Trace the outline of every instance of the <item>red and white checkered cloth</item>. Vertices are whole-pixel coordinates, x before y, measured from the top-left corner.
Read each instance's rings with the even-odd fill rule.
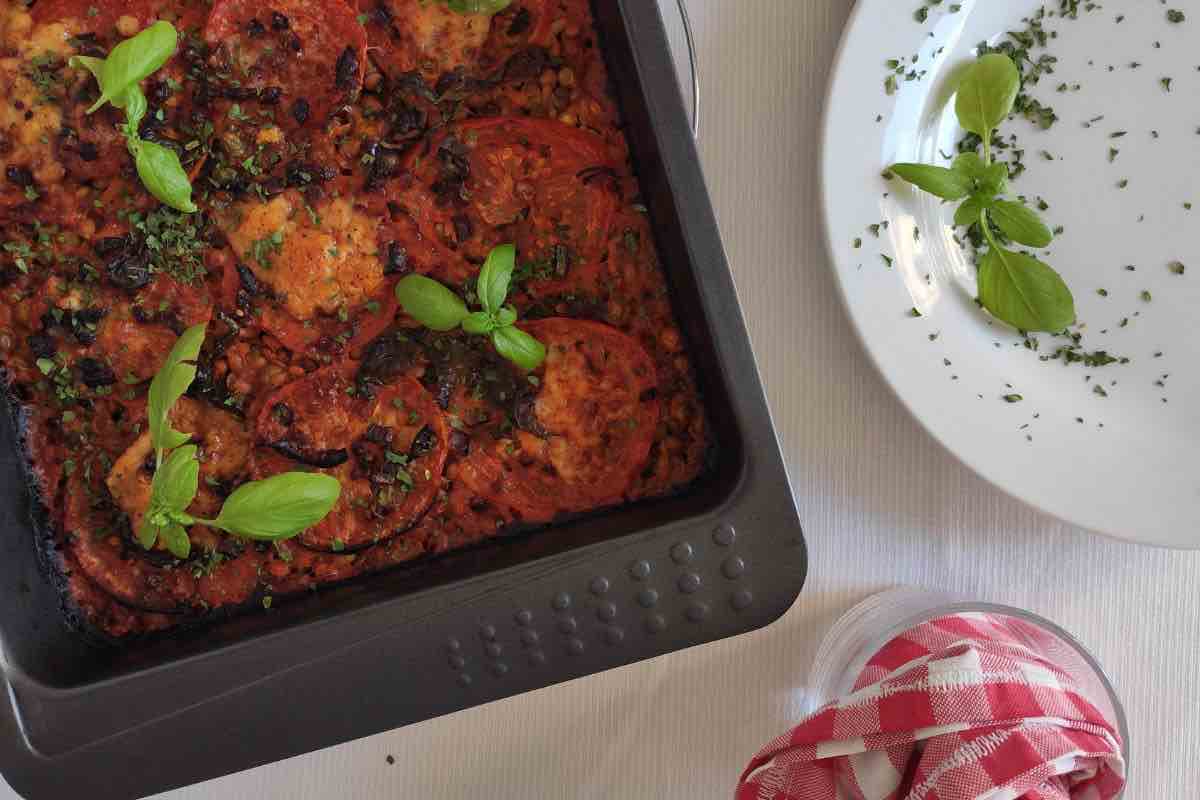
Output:
[[[736,793],[736,800],[1106,800],[1119,796],[1126,779],[1118,728],[1081,694],[1073,678],[1038,654],[1052,651],[1037,646],[1050,635],[1035,626],[1010,617],[973,613],[947,617],[923,624],[891,642],[869,662],[851,695],[828,705],[760,751],[744,771]]]

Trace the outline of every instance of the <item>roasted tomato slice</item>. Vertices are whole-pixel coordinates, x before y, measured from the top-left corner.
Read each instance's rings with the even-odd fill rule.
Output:
[[[514,241],[523,259],[543,264],[548,276],[564,278],[575,265],[598,262],[605,252],[611,220],[619,202],[611,182],[611,162],[604,142],[597,135],[553,120],[503,117],[471,121],[452,126],[433,138],[428,148],[415,148],[408,165],[416,180],[410,195],[422,237],[442,247],[449,263],[445,278],[456,284],[471,277],[492,247]]]
[[[214,6],[203,34],[214,51],[213,64],[241,88],[257,91],[260,97],[269,93],[282,112],[276,115],[278,124],[322,126],[335,109],[356,98],[362,86],[367,44],[366,33],[351,6],[341,0],[221,0]]]
[[[174,619],[166,614],[145,612],[126,606],[97,586],[83,574],[77,561],[64,552],[61,564],[64,574],[71,577],[66,586],[70,601],[89,623],[108,636],[121,637],[161,630],[174,624]]]
[[[119,381],[133,382],[151,379],[160,366],[164,355],[173,345],[181,329],[209,321],[213,315],[211,301],[204,287],[195,288],[179,284],[169,277],[160,275],[147,287],[138,293],[134,313],[129,313],[124,299],[115,300],[111,311],[95,324],[95,342],[92,352],[103,358]]]
[[[659,416],[656,371],[651,358],[637,342],[616,329],[600,323],[557,318],[522,324],[522,328],[547,346],[547,359],[535,375],[540,386],[530,408],[517,408],[515,415],[518,428],[513,434],[483,443],[458,464],[453,477],[465,484],[481,498],[527,522],[544,522],[563,512],[579,511],[622,502],[647,458]]]
[[[177,613],[245,602],[252,596],[258,585],[258,573],[261,556],[255,548],[230,540],[231,547],[224,550],[196,551],[196,557],[181,563],[167,554],[154,551],[148,554],[128,536],[115,533],[107,525],[113,521],[103,510],[90,507],[87,489],[74,483],[68,489],[67,504],[68,526],[74,523],[84,527],[68,527],[67,532],[76,534],[65,546],[82,571],[94,584],[119,601],[134,608],[165,613]]]
[[[489,33],[491,16],[483,14],[463,14],[450,10],[446,3],[423,0],[358,0],[359,11],[365,16],[371,57],[383,72],[394,77],[406,73],[417,72],[432,86],[443,74],[459,69],[469,73],[473,71]]]
[[[281,388],[269,398],[258,415],[254,474],[259,478],[294,469],[316,468],[336,477],[342,484],[342,494],[333,511],[320,523],[299,536],[299,541],[308,548],[337,552],[360,549],[389,539],[411,528],[427,510],[440,489],[449,443],[449,427],[432,397],[415,379],[405,377],[390,385],[367,388],[356,385],[349,367],[328,367]]]
[[[143,433],[116,461],[106,480],[111,502],[99,487],[90,485],[76,473],[68,486],[64,527],[69,537],[66,549],[83,573],[97,586],[128,606],[157,612],[178,612],[241,603],[250,598],[258,586],[258,568],[262,558],[255,548],[199,525],[191,527],[192,556],[181,562],[169,554],[161,542],[151,551],[144,550],[132,537],[150,500],[153,454],[149,433]],[[211,517],[219,512],[222,500],[213,486],[233,485],[244,473],[251,439],[242,421],[229,413],[183,397],[172,411],[172,422],[178,429],[191,432],[200,449],[200,492],[189,508],[194,515]]]

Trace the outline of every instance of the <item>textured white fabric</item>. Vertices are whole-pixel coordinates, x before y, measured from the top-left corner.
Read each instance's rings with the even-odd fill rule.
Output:
[[[812,561],[807,591],[783,620],[765,631],[570,683],[172,793],[169,800],[291,800],[431,798],[438,800],[562,800],[726,799],[751,754],[801,716],[807,672],[820,638],[838,616],[871,594],[898,584],[921,584],[1033,609],[1076,633],[1104,663],[1125,702],[1131,726],[1131,799],[1200,797],[1200,774],[1194,757],[1200,746],[1200,615],[1200,555],[1148,550],[1102,540],[1046,518],[990,487],[944,452],[899,405],[865,358],[847,322],[827,263],[818,211],[818,123],[828,69],[853,0],[687,0],[699,40],[703,73],[702,158],[805,524]],[[0,800],[15,797],[0,785]]]

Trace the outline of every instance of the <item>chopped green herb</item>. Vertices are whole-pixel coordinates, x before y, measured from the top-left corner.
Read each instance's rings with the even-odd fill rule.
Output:
[[[272,256],[281,252],[284,239],[283,230],[278,230],[265,237],[253,241],[250,248],[245,255],[248,260],[252,260],[264,269],[271,269],[273,265]]]
[[[151,270],[169,275],[181,283],[195,284],[208,273],[204,265],[204,254],[208,247],[202,236],[200,217],[182,213],[166,206],[160,206],[148,214],[137,212],[127,215],[131,230],[151,254]]]

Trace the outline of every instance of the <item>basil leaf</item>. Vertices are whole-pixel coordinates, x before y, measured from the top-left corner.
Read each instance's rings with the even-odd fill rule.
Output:
[[[189,556],[191,546],[187,532],[180,524],[171,524],[160,530],[160,534],[170,552],[178,559],[185,559]]]
[[[152,486],[151,508],[169,511],[184,511],[195,498],[198,488],[199,463],[197,459],[197,446],[187,445],[174,449],[155,473]]]
[[[1073,296],[1060,275],[1050,267],[1029,255],[992,246],[981,260],[979,268],[979,299],[983,306],[997,318],[1022,331],[1059,333],[1075,322],[1076,316]]]
[[[68,66],[74,68],[83,68],[90,72],[99,84],[102,80],[104,59],[95,57],[75,55],[69,58],[68,62]]]
[[[954,219],[954,225],[968,227],[980,221],[980,215],[983,210],[991,205],[991,201],[979,196],[972,196],[962,203],[956,211]]]
[[[478,14],[493,15],[503,10],[511,4],[512,0],[442,0],[450,10],[460,14]]]
[[[127,138],[137,138],[139,134],[139,127],[147,112],[148,108],[147,99],[139,86],[133,85],[123,96],[126,119],[124,130]]]
[[[952,170],[974,181],[980,181],[985,177],[988,167],[983,158],[974,152],[965,152],[956,157],[952,164]]]
[[[1008,192],[1009,169],[1007,165],[1002,163],[994,163],[989,167],[987,167],[983,175],[978,182],[979,190],[994,196]]]
[[[87,111],[89,115],[109,101],[121,108],[127,90],[160,69],[175,52],[177,45],[177,31],[169,22],[157,21],[132,37],[115,46],[104,61],[98,78],[102,95]],[[84,64],[91,72],[92,66]]]
[[[516,248],[511,244],[505,244],[492,249],[479,273],[476,292],[485,311],[494,314],[500,310],[507,296],[513,270],[515,266]]]
[[[321,521],[330,512],[340,496],[341,486],[338,480],[328,475],[299,472],[290,472],[244,484],[234,491],[225,502],[213,525],[231,533],[261,541],[277,541],[290,538]]]
[[[105,59],[87,56],[72,56],[68,61],[69,67],[83,68],[91,73],[103,90],[104,71]],[[131,91],[137,88],[137,83],[131,85],[122,93],[109,99],[116,108],[127,108]],[[100,103],[105,102],[101,99]],[[89,110],[89,114],[93,112]]]
[[[197,359],[204,339],[206,324],[200,324],[186,330],[176,342],[163,365],[155,375],[149,389],[147,411],[152,444],[159,453],[160,461],[162,451],[184,445],[189,439],[188,435],[177,431],[169,424],[169,411],[191,384],[196,374],[196,368],[193,362]]]
[[[449,289],[437,281],[421,275],[411,274],[398,281],[395,291],[399,303],[409,315],[431,330],[443,332],[450,331],[460,326],[470,313],[465,303]]]
[[[1000,163],[986,164],[983,159],[977,153],[969,152],[956,157],[951,168],[956,172],[969,178],[973,184],[972,193],[993,196],[1007,192],[1009,171],[1007,165]]]
[[[994,129],[1011,113],[1020,88],[1020,76],[1016,66],[1008,56],[1000,53],[991,53],[980,58],[967,71],[959,87],[956,102],[956,112],[960,125],[967,130],[989,140]]]
[[[484,311],[471,313],[461,324],[464,331],[471,334],[480,335],[485,335],[490,333],[498,327],[496,319],[492,315]]]
[[[164,204],[184,213],[192,213],[198,210],[191,198],[192,186],[177,154],[171,149],[157,143],[138,139],[130,143],[134,150],[135,164],[139,177],[149,192]]]
[[[1040,248],[1046,247],[1053,241],[1053,234],[1040,218],[1035,211],[1020,203],[998,199],[989,210],[990,216],[1000,230],[1011,240],[1026,246]]]
[[[147,515],[144,516],[141,524],[137,532],[137,539],[139,543],[144,549],[148,550],[154,546],[161,532],[161,528],[151,523]]]
[[[546,357],[546,350],[544,345],[536,339],[518,328],[510,326],[494,330],[491,336],[494,347],[501,356],[525,370],[530,371],[540,366]]]
[[[507,327],[512,325],[516,322],[518,315],[516,310],[511,306],[503,306],[495,315],[495,320],[498,327]]]
[[[900,163],[890,166],[889,170],[904,180],[931,194],[946,200],[958,200],[966,197],[972,192],[973,182],[971,178],[956,170],[935,166],[911,163]]]

